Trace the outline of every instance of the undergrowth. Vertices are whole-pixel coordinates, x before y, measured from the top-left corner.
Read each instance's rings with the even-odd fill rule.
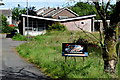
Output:
[[[42,70],[45,73],[49,76],[53,78],[65,79],[74,78],[114,78],[112,77],[114,76],[107,73],[104,73],[103,68],[103,61],[101,55],[101,51],[99,47],[93,46],[92,45],[88,46],[88,49],[89,55],[87,58],[86,56],[84,62],[82,57],[68,57],[66,61],[65,62],[65,57],[62,56],[62,43],[70,42],[74,42],[72,41],[76,40],[81,37],[87,40],[88,41],[90,40],[84,33],[80,32],[68,32],[52,31],[54,32],[50,32],[44,35],[34,37],[34,39],[28,43],[23,44],[18,47],[17,48],[18,51],[20,55],[21,55],[27,59],[31,62],[38,65]],[[98,36],[97,32],[96,34],[95,32],[95,36]],[[114,77],[116,78],[117,76],[116,74]],[[93,39],[94,43],[96,40],[94,41]]]

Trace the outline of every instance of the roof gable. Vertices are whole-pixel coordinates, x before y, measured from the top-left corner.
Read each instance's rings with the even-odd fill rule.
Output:
[[[65,10],[66,10],[75,15],[76,16],[80,16],[71,10],[67,8],[62,8],[62,9],[58,11],[54,14],[51,16],[54,16],[60,13]]]
[[[60,8],[62,9],[58,8],[57,9],[53,8],[49,8],[45,10],[41,13],[37,15],[40,15],[38,16],[48,17],[52,17],[57,15],[66,10],[67,10],[67,13],[69,13],[77,17],[80,16],[71,10],[67,8]],[[61,14],[60,16],[62,16]],[[40,9],[39,8],[39,10],[40,10]],[[39,12],[38,11],[38,13],[39,13]],[[71,17],[72,17],[72,16],[71,15]]]

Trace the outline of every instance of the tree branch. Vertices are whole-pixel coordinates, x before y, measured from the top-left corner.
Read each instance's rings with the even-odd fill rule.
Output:
[[[105,12],[106,12],[110,4],[110,1],[112,0],[109,0],[106,5]]]
[[[102,32],[100,28],[99,30],[100,36],[100,43],[102,48],[104,45],[103,41],[104,37],[103,39],[104,36],[102,36]]]
[[[84,31],[83,29],[78,26],[77,25],[74,21],[75,26],[82,31],[91,39],[91,37],[86,33],[88,33],[94,37],[96,41],[97,40],[99,42],[101,41],[95,36],[91,33],[89,32]]]
[[[102,11],[98,2],[93,2],[95,5],[95,7],[98,13],[102,19],[105,19],[104,15],[103,10]]]

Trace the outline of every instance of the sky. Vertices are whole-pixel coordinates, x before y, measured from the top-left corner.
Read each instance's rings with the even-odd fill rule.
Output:
[[[0,9],[4,9],[2,8],[7,9],[11,9],[18,6],[19,3],[21,7],[25,8],[26,6],[26,2],[28,1],[28,5],[29,7],[32,6],[30,7],[35,6],[37,10],[38,9],[39,9],[43,7],[64,7],[68,6],[68,2],[70,5],[74,5],[76,2],[80,1],[84,1],[86,0],[3,0],[3,1],[5,5],[0,6]],[[113,5],[115,2],[115,0],[112,0]]]

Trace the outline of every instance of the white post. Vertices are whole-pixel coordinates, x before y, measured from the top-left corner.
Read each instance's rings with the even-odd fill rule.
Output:
[[[95,28],[94,21],[96,19],[92,18],[93,26],[92,24],[93,30],[92,32],[95,32]]]
[[[25,35],[25,17],[23,17],[23,35]]]

